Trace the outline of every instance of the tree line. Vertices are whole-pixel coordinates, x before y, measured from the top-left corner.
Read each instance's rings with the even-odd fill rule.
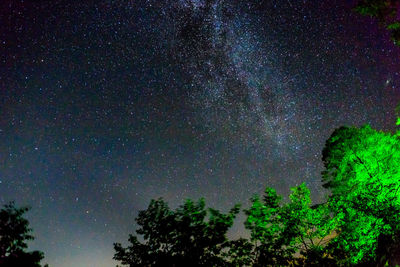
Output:
[[[289,200],[286,204],[273,188],[267,187],[262,197],[256,195],[251,198],[251,207],[243,210],[247,216],[245,227],[250,233],[250,239],[227,240],[226,235],[240,209],[238,203],[226,214],[211,208],[205,210],[205,202],[203,198],[195,202],[189,199],[175,210],[171,210],[163,199],[152,200],[146,210],[140,211],[136,220],[139,227],[136,233],[142,236],[143,243],[139,241],[136,235],[129,235],[129,245],[125,248],[119,243],[114,244],[115,253],[114,258],[123,265],[132,266],[394,266],[400,263],[399,247],[400,229],[400,132],[393,134],[375,130],[368,125],[361,127],[342,127],[334,131],[326,143],[322,153],[325,168],[322,174],[323,187],[329,189],[330,193],[322,204],[312,205],[310,191],[304,183],[291,189]]]
[[[342,127],[335,130],[326,142],[322,152],[324,167],[322,174],[323,187],[329,189],[324,202],[312,205],[310,191],[304,183],[292,188],[288,201],[284,202],[274,188],[267,187],[262,196],[254,195],[248,208],[243,210],[247,218],[243,224],[250,234],[249,239],[243,238],[229,240],[226,235],[242,206],[236,203],[226,214],[206,206],[203,198],[196,201],[188,199],[175,210],[171,210],[166,202],[161,198],[152,200],[146,210],[140,211],[136,219],[138,227],[136,235],[130,234],[126,248],[119,243],[114,243],[114,259],[124,266],[316,266],[394,266],[400,263],[400,159],[400,130],[394,134],[376,130],[366,125],[361,127]],[[12,201],[0,210],[0,266],[39,266],[44,254],[39,251],[27,252],[27,240],[33,239],[29,223],[22,215],[30,208],[17,208]]]

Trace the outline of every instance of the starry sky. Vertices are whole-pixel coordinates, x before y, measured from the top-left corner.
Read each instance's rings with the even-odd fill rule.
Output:
[[[305,181],[311,190],[314,202],[322,201],[325,193],[321,186],[321,152],[325,142],[335,128],[344,125],[361,125],[367,123],[378,129],[393,131],[395,123],[394,109],[400,98],[400,48],[393,45],[387,32],[373,20],[353,13],[354,1],[336,0],[323,1],[259,0],[234,1],[220,0],[89,0],[77,1],[55,0],[1,0],[0,5],[0,205],[15,199],[18,206],[29,205],[33,208],[27,215],[36,238],[29,247],[45,252],[44,262],[52,266],[114,266],[112,242],[125,244],[129,234],[137,229],[134,219],[140,210],[146,209],[151,199],[162,197],[174,208],[183,203],[183,199],[205,197],[206,205],[226,212],[237,202],[247,209],[251,195],[262,193],[266,186],[275,187],[280,194],[287,195],[290,188]],[[244,214],[240,214],[229,234],[231,238],[248,235],[243,227]]]

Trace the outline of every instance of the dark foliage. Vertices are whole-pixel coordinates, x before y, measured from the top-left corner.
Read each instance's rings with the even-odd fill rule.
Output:
[[[223,255],[227,261],[225,266],[236,266],[234,267],[241,266],[251,266],[254,260],[253,249],[253,244],[250,243],[247,239],[242,238],[232,241],[228,241],[227,245],[230,249],[225,253]]]
[[[26,207],[20,208],[16,208],[14,202],[5,205],[0,211],[0,266],[7,266],[41,267],[40,262],[44,257],[42,252],[38,251],[27,252],[24,250],[28,247],[26,242],[29,240],[33,240],[34,238],[30,233],[33,229],[29,229],[29,221],[21,216],[30,209]]]
[[[147,210],[141,211],[136,219],[137,222],[140,227],[135,233],[143,236],[145,243],[140,243],[136,236],[130,235],[129,239],[130,245],[125,248],[119,243],[114,244],[115,253],[114,258],[123,264],[130,266],[225,266],[226,262],[223,257],[223,249],[227,247],[229,243],[226,237],[226,233],[231,226],[236,215],[239,211],[239,206],[235,205],[228,214],[222,214],[218,210],[212,209],[205,210],[205,204],[204,199],[200,199],[196,204],[192,200],[188,200],[175,211],[171,211],[166,203],[162,199],[152,200]],[[208,221],[204,221],[208,213],[209,215]]]

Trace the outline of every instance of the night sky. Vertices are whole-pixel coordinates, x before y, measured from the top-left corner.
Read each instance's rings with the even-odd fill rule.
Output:
[[[287,197],[290,188],[305,181],[311,190],[314,202],[322,201],[325,193],[321,186],[321,152],[326,140],[338,126],[370,124],[377,129],[394,131],[395,127],[395,108],[400,99],[400,48],[393,45],[387,32],[371,19],[351,12],[354,1],[334,0],[319,1],[265,0],[228,1],[220,0],[84,0],[80,1],[60,0],[1,0],[0,5],[0,206],[14,199],[17,206],[30,205],[33,209],[26,215],[37,239],[30,243],[30,248],[45,252],[44,263],[58,267],[81,266],[115,266],[113,242],[125,244],[129,233],[134,233],[136,227],[134,219],[140,210],[146,209],[151,199],[163,197],[173,210],[187,198],[205,197],[207,206],[226,211],[239,202],[248,207],[250,198],[254,193],[261,194],[268,185]],[[243,213],[238,218],[228,237],[248,236],[243,226]]]

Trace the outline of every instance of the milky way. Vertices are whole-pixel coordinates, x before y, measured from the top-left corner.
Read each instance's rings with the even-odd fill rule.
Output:
[[[139,210],[145,209],[152,198],[163,197],[174,209],[186,198],[205,197],[208,206],[226,211],[240,201],[245,209],[252,194],[262,192],[266,186],[273,186],[280,194],[287,195],[290,188],[304,181],[310,187],[314,202],[322,201],[324,193],[320,184],[321,152],[325,141],[335,128],[345,125],[361,125],[367,123],[378,129],[395,130],[394,108],[400,99],[400,49],[392,44],[387,32],[369,18],[359,16],[351,11],[353,1],[243,1],[204,0],[82,1],[22,1],[4,0],[0,7],[0,205],[14,199],[18,205],[29,205],[33,208],[28,214],[36,239],[30,247],[43,251],[50,266],[114,266],[112,242],[124,242],[136,228],[134,219]],[[231,237],[246,236],[242,214],[230,233]]]

